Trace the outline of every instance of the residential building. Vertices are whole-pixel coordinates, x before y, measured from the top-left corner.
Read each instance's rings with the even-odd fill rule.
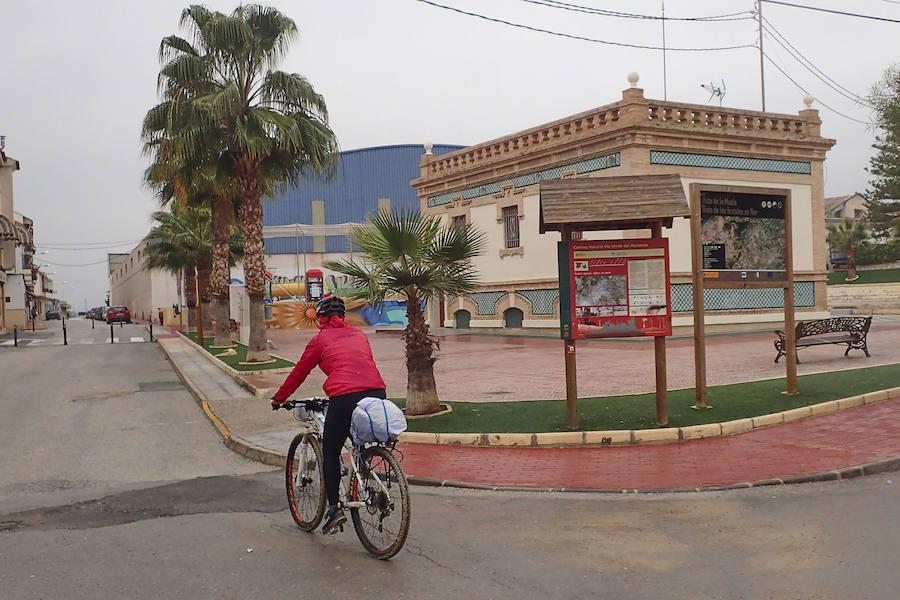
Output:
[[[16,324],[12,320],[16,310],[18,294],[13,291],[17,289],[18,277],[13,277],[9,274],[16,272],[17,248],[29,248],[33,253],[33,236],[30,230],[17,223],[14,209],[13,174],[21,168],[20,162],[5,154],[5,136],[0,136],[0,332],[10,329]]]
[[[690,184],[784,189],[790,191],[797,319],[827,316],[823,166],[826,152],[835,142],[820,135],[820,118],[808,96],[806,108],[793,115],[648,100],[633,82],[620,101],[440,156],[427,152],[421,157],[419,177],[412,181],[424,213],[476,226],[488,235],[487,253],[474,261],[483,282],[478,292],[446,300],[443,307],[429,307],[429,322],[433,325],[485,328],[526,327],[554,335],[560,325],[557,253],[558,232],[539,233],[540,181],[549,179],[632,175],[679,174],[687,198]],[[771,324],[783,318],[783,292],[779,287],[735,290],[707,289],[704,294],[708,328]],[[669,239],[673,325],[687,329],[693,322],[690,220],[679,217],[663,234]],[[648,231],[585,232],[584,239],[650,237]]]
[[[854,193],[849,195],[830,197],[825,198],[825,220],[826,224],[830,224],[842,222],[846,218],[857,220],[864,218],[866,215],[865,199],[863,195],[859,193]]]

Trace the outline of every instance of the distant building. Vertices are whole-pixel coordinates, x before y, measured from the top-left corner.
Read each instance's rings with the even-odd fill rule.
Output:
[[[13,174],[21,168],[20,162],[5,154],[5,136],[0,136],[0,332],[9,330],[15,325],[25,326],[23,321],[20,325],[19,318],[25,312],[24,307],[20,309],[20,304],[24,304],[24,296],[19,295],[20,287],[24,292],[25,278],[22,274],[22,253],[33,254],[33,232],[18,219],[14,209]]]
[[[415,190],[409,186],[410,180],[418,176],[422,145],[391,145],[344,151],[340,155],[334,176],[328,180],[314,175],[276,193],[273,200],[263,200],[263,223],[265,232],[276,226],[309,225],[327,235],[308,235],[300,227],[294,235],[272,237],[266,232],[265,248],[267,268],[274,276],[288,279],[303,278],[307,268],[321,268],[323,262],[344,258],[352,251],[346,227],[341,224],[362,222],[380,210],[403,207],[418,208],[419,202]],[[463,148],[451,145],[434,145],[435,154],[442,154]]]
[[[846,218],[857,220],[865,218],[866,214],[865,204],[866,200],[862,195],[858,193],[848,195],[831,197],[825,197],[825,220],[826,224],[838,223],[842,221]]]
[[[178,291],[175,275],[163,270],[150,270],[145,268],[147,241],[142,241],[129,253],[108,254],[110,306],[128,306],[132,320],[158,320],[158,312],[160,308],[169,307],[178,303]]]

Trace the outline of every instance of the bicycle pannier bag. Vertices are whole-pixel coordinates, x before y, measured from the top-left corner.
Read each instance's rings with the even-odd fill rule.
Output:
[[[384,442],[394,439],[401,433],[407,429],[407,422],[401,409],[391,401],[377,398],[367,397],[359,401],[352,414],[351,421],[351,435],[356,445],[377,441]]]

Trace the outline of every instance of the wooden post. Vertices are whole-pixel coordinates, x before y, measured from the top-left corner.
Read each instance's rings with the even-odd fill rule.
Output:
[[[569,339],[563,339],[565,367],[567,411],[567,429],[576,431],[579,427],[579,419],[577,409],[578,400],[577,390],[576,345],[574,337]],[[571,233],[567,227],[563,226],[560,231],[562,241],[566,242],[571,240]],[[569,302],[571,298],[565,298],[561,297],[560,302]]]
[[[567,428],[571,430],[577,430],[579,427],[579,419],[577,409],[577,385],[575,345],[575,339],[563,340],[564,344],[565,360],[566,389],[567,407]]]
[[[694,355],[695,369],[695,390],[696,402],[693,408],[700,409],[707,409],[705,333],[703,293],[703,257],[700,208],[700,190],[698,184],[690,184],[690,209],[692,274],[693,304]]]
[[[798,393],[796,350],[795,310],[794,283],[792,252],[792,231],[791,196],[789,189],[785,195],[784,217],[785,239],[785,275],[784,296],[786,371],[786,394],[792,395]]]
[[[203,325],[202,302],[200,293],[199,282],[199,277],[195,277],[196,300],[197,316],[197,324],[196,328],[197,334],[197,343],[203,348],[203,336],[204,338]]]
[[[665,336],[654,336],[655,371],[656,379],[656,419],[657,425],[663,426],[668,424],[667,404],[667,383],[666,360],[666,340]],[[662,225],[661,221],[654,222],[651,230],[653,238],[662,238]]]

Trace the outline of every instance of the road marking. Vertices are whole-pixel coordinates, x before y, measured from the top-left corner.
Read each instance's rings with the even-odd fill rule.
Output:
[[[9,341],[0,342],[0,345],[7,346],[13,345],[14,344],[14,340],[7,340]]]
[[[29,342],[29,345],[34,345],[42,343],[47,340],[43,339],[34,339]]]
[[[113,339],[113,343],[120,343],[119,340],[119,338],[115,337]]]
[[[132,337],[131,336],[130,341],[135,343],[138,342],[144,342],[144,338],[142,337]]]

